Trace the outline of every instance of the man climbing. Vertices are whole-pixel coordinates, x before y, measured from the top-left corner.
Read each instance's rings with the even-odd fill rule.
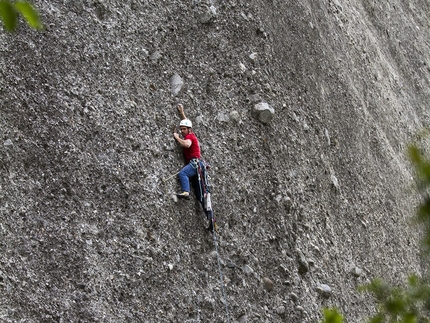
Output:
[[[188,199],[190,195],[190,181],[192,182],[196,196],[200,202],[207,217],[210,221],[208,230],[213,231],[212,215],[212,211],[210,206],[205,205],[205,193],[207,193],[207,188],[204,182],[205,180],[202,175],[202,171],[205,171],[205,163],[201,158],[199,142],[192,130],[192,122],[186,118],[182,104],[178,104],[178,110],[181,116],[180,129],[182,137],[175,131],[173,135],[175,139],[183,149],[183,153],[185,161],[185,165],[178,174],[179,181],[181,188],[181,192],[176,195],[180,198]]]

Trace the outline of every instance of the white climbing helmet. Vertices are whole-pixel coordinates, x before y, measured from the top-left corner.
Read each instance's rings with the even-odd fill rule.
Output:
[[[182,127],[192,128],[192,122],[188,119],[185,119],[181,120],[181,121],[179,126]]]

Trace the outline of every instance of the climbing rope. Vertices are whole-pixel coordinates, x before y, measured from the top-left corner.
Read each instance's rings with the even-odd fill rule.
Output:
[[[200,191],[203,186],[204,197],[201,193],[201,198],[204,199],[204,207],[209,216],[211,223],[212,227],[212,231],[214,239],[214,244],[217,257],[217,261],[219,273],[221,289],[226,311],[226,317],[228,323],[230,322],[229,314],[228,305],[226,294],[224,286],[223,273],[221,268],[221,264],[218,247],[217,236],[217,227],[214,216],[210,197],[210,193],[209,189],[210,187],[209,178],[207,170],[208,166],[204,161],[202,162],[203,168],[199,163],[198,171],[197,171],[199,178],[200,183],[201,177],[203,177],[202,181],[202,185],[199,184]],[[202,171],[204,166],[204,171]]]
[[[209,181],[209,177],[206,170],[202,175],[201,167],[198,161],[197,163],[197,172],[199,181],[200,198],[205,200],[204,206],[207,212],[209,212],[209,216],[212,226],[213,230],[212,231],[214,244],[217,257],[217,262],[220,282],[223,300],[225,306],[227,323],[230,323],[229,311],[227,299],[224,284],[223,274],[221,264],[218,247],[217,234],[217,224],[216,224],[211,203],[209,189],[210,186]],[[166,197],[168,194],[167,181],[180,173],[178,172],[164,179],[163,180],[165,186],[166,192]],[[173,209],[169,198],[169,206],[173,213]],[[203,190],[206,194],[202,194],[202,186],[203,184]],[[204,167],[206,167],[205,161],[203,163]],[[200,181],[201,181],[202,185],[200,185]]]
[[[163,180],[164,184],[165,183],[170,179],[178,175],[180,173],[178,172],[164,179]]]
[[[224,286],[223,275],[220,262],[220,258],[218,250],[217,235],[217,233],[215,229],[213,231],[214,243],[216,251],[217,257],[218,268],[220,277],[220,282],[222,293],[223,298],[225,306],[227,322],[229,323],[230,321],[229,315],[228,304],[225,290]],[[215,217],[211,216],[212,226],[215,228],[214,218]]]

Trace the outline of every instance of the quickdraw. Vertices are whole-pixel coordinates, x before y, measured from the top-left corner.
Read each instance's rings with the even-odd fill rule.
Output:
[[[210,194],[210,186],[208,170],[210,166],[205,160],[200,159],[198,160],[194,160],[195,164],[196,164],[198,181],[199,195],[200,203],[201,203],[208,220],[210,221],[208,229],[210,231],[218,231],[218,227],[216,223],[216,220],[213,214],[213,212]]]

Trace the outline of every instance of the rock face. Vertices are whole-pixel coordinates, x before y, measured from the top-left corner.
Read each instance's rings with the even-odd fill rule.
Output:
[[[322,306],[335,306],[342,310],[349,322],[360,322],[373,311],[372,299],[356,291],[357,286],[377,276],[399,282],[411,272],[420,272],[416,233],[407,224],[417,200],[411,193],[411,171],[404,151],[416,132],[429,125],[430,35],[428,2],[415,0],[365,1],[280,1],[276,0],[176,1],[88,1],[35,0],[46,28],[40,33],[23,26],[14,35],[1,32],[0,175],[0,322],[228,322],[318,322]],[[194,200],[174,200],[171,195],[179,189],[175,174],[183,164],[181,149],[173,141],[172,126],[179,122],[175,104],[182,103],[201,143],[203,157],[211,163],[212,202],[219,227],[216,250],[213,237],[205,231],[200,206]],[[260,102],[266,102],[276,111],[266,125],[252,116],[252,109]]]

